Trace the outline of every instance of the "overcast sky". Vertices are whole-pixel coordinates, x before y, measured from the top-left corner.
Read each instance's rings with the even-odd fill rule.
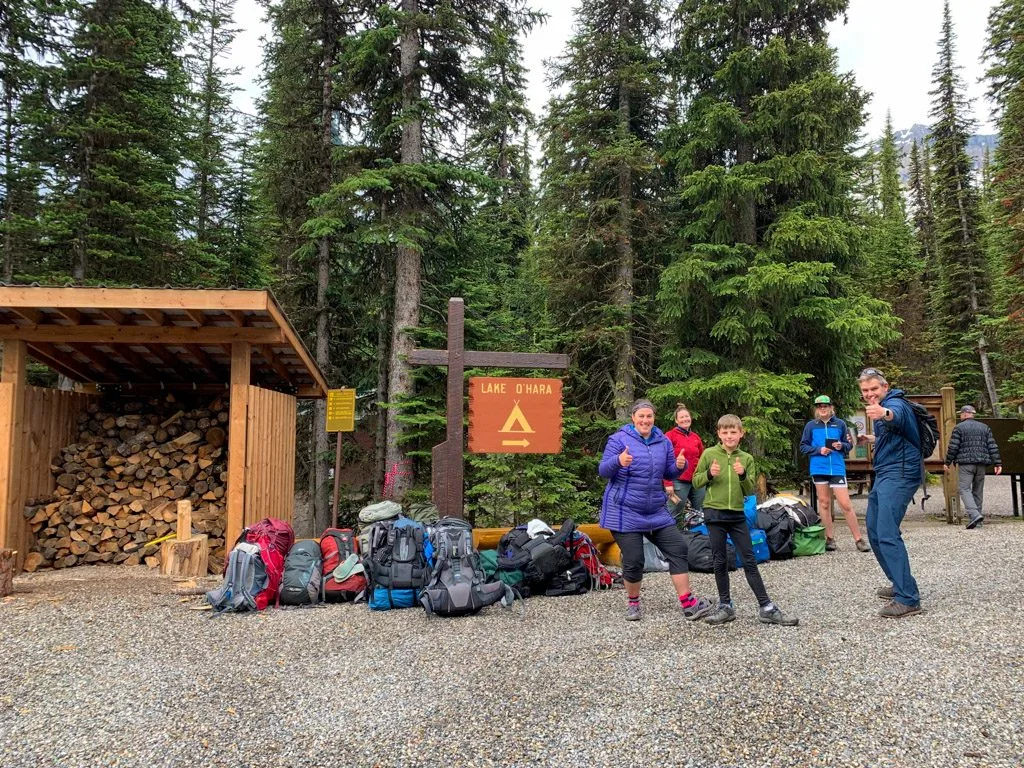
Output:
[[[881,134],[886,110],[891,110],[895,129],[908,129],[915,123],[929,123],[931,72],[936,60],[942,16],[942,0],[851,0],[846,25],[839,20],[830,27],[831,41],[838,50],[840,69],[854,72],[857,83],[873,95],[868,107],[870,114],[866,130],[870,138]],[[984,96],[985,86],[979,82],[985,67],[980,63],[988,12],[997,0],[951,0],[951,11],[957,39],[957,56],[981,133],[994,131],[989,120],[990,106]],[[532,110],[539,116],[550,94],[545,84],[543,60],[559,54],[572,29],[573,10],[579,3],[568,0],[533,0],[532,6],[549,14],[548,22],[534,30],[525,44],[526,63],[530,71],[529,97]],[[258,76],[263,51],[259,40],[267,28],[260,22],[262,11],[254,0],[236,0],[236,23],[245,30],[235,41],[233,64],[244,68],[239,83],[245,89],[237,97],[238,108],[251,113],[258,88],[252,81]]]

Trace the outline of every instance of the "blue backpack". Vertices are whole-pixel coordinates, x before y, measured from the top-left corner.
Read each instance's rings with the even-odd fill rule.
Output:
[[[397,519],[374,523],[370,530],[368,538],[368,552],[364,554],[364,566],[368,570],[370,581],[370,593],[369,606],[370,610],[388,610],[394,608],[409,608],[418,605],[420,594],[431,572],[426,531],[423,524],[400,515]]]

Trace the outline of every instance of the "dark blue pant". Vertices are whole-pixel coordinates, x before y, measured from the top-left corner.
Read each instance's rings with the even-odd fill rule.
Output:
[[[866,520],[868,538],[878,563],[893,586],[896,602],[916,607],[920,601],[918,586],[911,572],[908,554],[900,530],[908,506],[921,482],[920,468],[917,472],[906,467],[896,467],[891,471],[877,472],[869,495]]]

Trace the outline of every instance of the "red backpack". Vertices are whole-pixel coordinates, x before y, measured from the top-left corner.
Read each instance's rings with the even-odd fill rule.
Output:
[[[284,570],[284,561],[295,540],[293,529],[287,522],[273,518],[266,518],[243,530],[237,543],[244,542],[257,546],[266,571],[267,579],[267,586],[255,595],[256,610],[263,610],[277,600]]]
[[[565,544],[572,554],[574,561],[582,563],[586,568],[591,578],[591,589],[597,590],[610,589],[615,581],[615,577],[600,561],[598,552],[590,537],[578,530],[575,530],[570,541]]]
[[[327,528],[320,537],[320,545],[323,561],[324,591],[325,599],[330,602],[358,602],[366,599],[367,580],[363,566],[358,556],[359,550],[358,539],[352,529]]]

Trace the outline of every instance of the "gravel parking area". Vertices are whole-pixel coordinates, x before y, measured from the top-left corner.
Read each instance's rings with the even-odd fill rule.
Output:
[[[738,572],[733,575],[738,621],[720,628],[682,620],[666,574],[645,579],[645,620],[625,623],[623,591],[525,601],[526,616],[493,607],[480,616],[455,620],[427,619],[420,609],[375,613],[352,605],[215,617],[192,609],[201,599],[174,595],[175,584],[142,568],[88,567],[18,577],[14,594],[0,602],[0,764],[6,768],[97,766],[643,766],[842,766],[1015,768],[1024,764],[1024,705],[1022,561],[1024,523],[997,520],[974,532],[926,520],[906,524],[906,538],[927,611],[900,621],[880,619],[874,591],[883,581],[874,557],[854,551],[847,531],[841,534],[839,553],[764,565],[764,577],[775,600],[803,620],[798,628],[767,627],[755,622],[756,604]],[[700,593],[713,593],[713,577],[698,573],[693,584]]]

